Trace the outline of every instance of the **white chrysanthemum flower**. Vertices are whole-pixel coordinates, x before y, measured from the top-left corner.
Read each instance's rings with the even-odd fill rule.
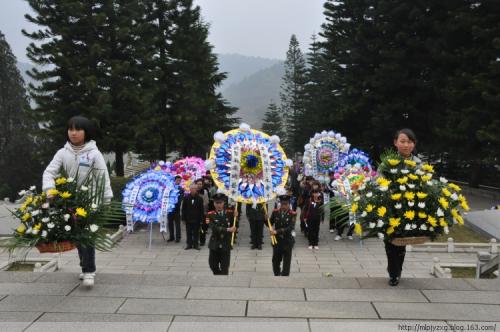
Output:
[[[81,186],[80,190],[81,189],[83,191],[88,191],[88,187],[86,186]]]
[[[378,238],[380,239],[384,239],[384,234],[382,233],[377,233]]]
[[[408,201],[408,205],[409,207],[413,207],[415,203],[413,202],[415,201]]]
[[[401,191],[406,191],[406,186],[402,185],[400,185],[399,188]]]
[[[404,229],[407,231],[409,231],[411,229],[411,225],[410,224],[406,224]]]
[[[371,196],[372,198],[373,194],[372,192],[368,192],[366,195],[366,197],[370,198]]]
[[[433,184],[433,181],[428,181],[425,183],[429,186],[433,186],[434,182]]]
[[[402,169],[401,172],[403,174],[408,174],[409,172],[410,171],[406,169]]]
[[[413,184],[408,184],[408,186],[410,189],[414,189],[415,187],[415,185]]]
[[[375,228],[376,224],[374,222],[370,222],[369,224],[369,228],[371,229]]]
[[[377,227],[379,227],[379,228],[384,226],[384,222],[383,221],[379,219],[377,222]]]
[[[380,191],[384,192],[388,190],[388,187],[386,186],[380,186],[379,189]]]
[[[397,205],[396,203],[394,207],[397,209],[401,209],[402,208],[402,204],[401,203],[397,203]]]
[[[44,223],[48,223],[50,220],[50,218],[46,217],[45,217],[40,220]]]
[[[362,190],[366,189],[366,187],[364,184],[360,186],[359,189],[359,190],[363,191]]]
[[[75,180],[74,179],[73,177],[69,177],[65,180],[69,183],[71,183]]]
[[[239,127],[240,130],[245,131],[250,131],[251,128],[250,125],[249,125],[245,123],[241,123]]]
[[[45,238],[47,235],[48,234],[46,230],[43,230],[41,234],[42,235],[40,236]]]
[[[360,196],[356,196],[353,200],[356,202],[360,200],[361,199]]]
[[[25,232],[27,234],[31,234],[33,229],[31,228],[33,227],[29,227]]]
[[[36,190],[36,186],[30,186],[29,190],[32,191]]]
[[[426,173],[422,171],[423,170],[417,169],[415,173],[420,176],[424,175]]]
[[[439,181],[443,183],[447,183],[448,181],[446,178],[442,177],[441,178],[440,176]]]
[[[51,222],[47,224],[48,229],[51,229],[55,227],[55,224],[52,222]]]
[[[35,210],[30,214],[34,217],[40,214],[41,211],[39,210]]]
[[[98,205],[94,203],[91,204],[91,209],[96,210],[98,207]]]
[[[91,224],[90,227],[90,231],[92,232],[96,232],[98,230],[99,226],[95,224]]]
[[[427,226],[424,224],[423,223],[420,227],[421,230],[426,231],[427,230]]]
[[[425,208],[426,205],[425,202],[419,202],[418,205],[418,207],[422,209]]]
[[[32,232],[33,235],[37,235],[39,231],[38,229],[33,229]]]
[[[18,192],[19,197],[20,196],[24,196],[26,194],[26,190],[20,190],[22,191]]]
[[[440,208],[439,207],[436,213],[437,216],[439,217],[443,217],[444,215],[444,213],[442,209]]]
[[[390,169],[390,173],[392,174],[396,174],[398,170],[399,169],[392,168],[394,169]]]
[[[411,227],[411,229],[416,229],[417,227],[417,225],[416,224],[412,224]]]
[[[69,225],[67,225],[64,227],[66,231],[70,231],[71,230],[71,226]]]
[[[443,229],[445,234],[448,234],[449,233],[449,229],[448,226],[445,226]]]
[[[63,217],[66,222],[70,219],[71,216],[68,214],[64,214],[64,216]]]
[[[48,209],[50,207],[49,203],[43,203],[41,207],[44,209]]]
[[[455,193],[453,193],[450,197],[451,199],[456,201],[457,199],[458,201],[458,195]]]
[[[365,211],[363,211],[361,215],[361,217],[366,217],[367,216],[367,212]]]

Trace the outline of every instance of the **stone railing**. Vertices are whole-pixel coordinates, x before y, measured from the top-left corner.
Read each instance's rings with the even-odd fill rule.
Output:
[[[419,245],[408,245],[406,249],[409,252],[446,252],[450,253],[459,252],[468,252],[487,251],[491,254],[498,254],[498,245],[497,240],[493,238],[487,243],[467,243],[455,242],[453,238],[449,237],[447,242],[427,242],[423,244]]]

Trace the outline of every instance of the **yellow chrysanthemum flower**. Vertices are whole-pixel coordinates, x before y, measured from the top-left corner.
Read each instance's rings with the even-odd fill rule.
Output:
[[[77,208],[76,211],[76,215],[80,216],[84,218],[87,216],[87,211],[83,208]]]
[[[368,204],[365,209],[366,212],[368,213],[372,212],[375,207],[374,205],[370,204]]]
[[[43,225],[39,223],[33,226],[34,231],[35,230],[40,230],[42,226]]]
[[[442,192],[446,197],[450,197],[452,194],[447,188],[443,188],[442,191]]]
[[[392,194],[391,197],[391,199],[396,201],[401,199],[402,195],[401,193],[395,193],[397,194]]]
[[[61,185],[67,183],[67,179],[64,177],[62,177],[55,180],[56,185]]]
[[[408,192],[410,191],[404,193],[404,197],[409,201],[413,201],[415,197],[415,193],[413,192]]]
[[[436,227],[437,226],[437,222],[436,218],[435,218],[432,216],[428,216],[427,222],[433,227]]]
[[[462,208],[466,211],[469,211],[470,209],[470,208],[466,200],[463,200],[460,204]]]
[[[59,193],[60,192],[56,189],[49,189],[47,192],[48,195],[51,196],[57,196]]]
[[[464,224],[464,220],[463,220],[462,216],[458,215],[457,218],[454,218],[457,220],[458,224],[462,225]]]
[[[448,209],[449,205],[449,202],[445,199],[447,198],[441,197],[440,197],[438,201],[441,206],[445,209]]]
[[[388,187],[391,182],[391,181],[382,177],[380,177],[376,180],[379,185],[384,187]]]
[[[413,210],[409,210],[404,213],[404,217],[409,220],[413,220],[415,217],[415,212]]]
[[[406,177],[398,178],[396,181],[400,184],[406,184],[408,181],[408,177],[404,176]]]
[[[457,185],[453,183],[449,183],[448,186],[452,189],[458,192],[460,192],[461,191],[461,187],[460,187]]]
[[[361,224],[357,224],[357,222],[354,226],[354,233],[359,236],[362,234],[362,228]]]
[[[24,204],[18,209],[22,212],[24,212],[27,208],[28,207]]]
[[[418,215],[419,218],[423,219],[427,218],[427,214],[424,212],[419,212]]]
[[[427,182],[431,180],[432,178],[432,176],[427,174],[422,176],[421,175],[421,179],[423,182]]]
[[[392,166],[397,166],[400,162],[400,160],[396,159],[388,159],[387,162]]]
[[[400,218],[389,218],[389,225],[392,227],[398,227],[400,224]]]
[[[444,218],[440,218],[439,220],[439,224],[441,227],[445,227],[448,226],[448,225],[445,220]]]
[[[380,217],[384,217],[387,211],[386,207],[382,206],[378,208],[377,211],[377,215]]]
[[[421,170],[432,173],[434,172],[434,170],[433,166],[428,164],[424,164],[421,168],[423,169]]]
[[[70,198],[72,195],[71,193],[66,191],[67,192],[60,193],[59,196],[64,199]]]
[[[466,201],[466,199],[464,195],[460,194],[458,196],[458,200],[461,202]]]
[[[408,174],[408,177],[412,180],[417,180],[418,178],[418,176],[414,174]]]
[[[418,193],[416,194],[419,199],[424,199],[429,195],[426,193],[420,192],[416,192]]]
[[[33,198],[32,196],[28,196],[25,201],[24,204],[27,206],[33,202]]]
[[[30,213],[26,213],[22,216],[22,220],[25,221],[29,220],[31,218],[31,214]]]
[[[416,162],[412,160],[404,160],[404,163],[409,166],[412,167],[416,167]]]
[[[20,224],[16,230],[17,233],[23,234],[26,230],[26,226],[23,224],[21,224],[21,226]]]
[[[394,228],[392,227],[388,227],[386,231],[387,235],[389,235],[393,233],[394,232]]]

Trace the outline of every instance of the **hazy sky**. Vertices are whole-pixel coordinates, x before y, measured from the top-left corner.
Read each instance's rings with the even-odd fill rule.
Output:
[[[304,52],[307,48],[312,34],[320,31],[321,24],[324,20],[322,13],[324,0],[194,0],[196,4],[201,6],[204,20],[211,24],[209,40],[215,47],[216,53],[236,53],[246,55],[284,59],[291,34],[296,34]],[[25,20],[24,14],[31,11],[26,1],[22,0],[0,0],[0,29],[5,35],[19,61],[28,62],[24,50],[30,41],[20,33],[22,27],[30,31],[36,28]]]

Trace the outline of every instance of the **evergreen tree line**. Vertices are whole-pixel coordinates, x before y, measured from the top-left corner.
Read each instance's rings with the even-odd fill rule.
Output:
[[[264,120],[264,127],[285,129],[284,143],[289,153],[302,153],[304,145],[315,132],[332,129],[345,135],[352,145],[365,150],[376,160],[382,151],[391,146],[394,132],[399,128],[408,127],[413,129],[419,138],[418,150],[433,162],[438,164],[441,172],[452,178],[469,181],[472,186],[480,183],[500,185],[499,157],[500,153],[500,29],[500,2],[493,0],[447,0],[443,1],[421,0],[416,1],[404,0],[327,0],[324,5],[325,20],[318,38],[313,36],[307,56],[303,56],[296,38],[292,36],[286,59],[280,104],[270,106]]]
[[[26,16],[27,20],[41,27],[36,31],[23,31],[32,41],[27,50],[27,57],[38,66],[29,73],[38,83],[29,87],[35,106],[32,111],[38,122],[44,124],[41,135],[47,140],[44,149],[51,156],[64,140],[67,120],[74,115],[85,115],[97,124],[99,145],[102,150],[116,153],[115,173],[119,176],[124,174],[123,154],[130,151],[138,153],[146,160],[165,159],[168,151],[178,151],[183,155],[198,155],[203,157],[211,144],[213,132],[231,128],[237,120],[232,117],[236,109],[230,106],[216,90],[227,75],[219,71],[217,58],[207,39],[210,27],[202,20],[199,6],[194,6],[192,0],[89,0],[85,1],[27,0],[35,14]]]

